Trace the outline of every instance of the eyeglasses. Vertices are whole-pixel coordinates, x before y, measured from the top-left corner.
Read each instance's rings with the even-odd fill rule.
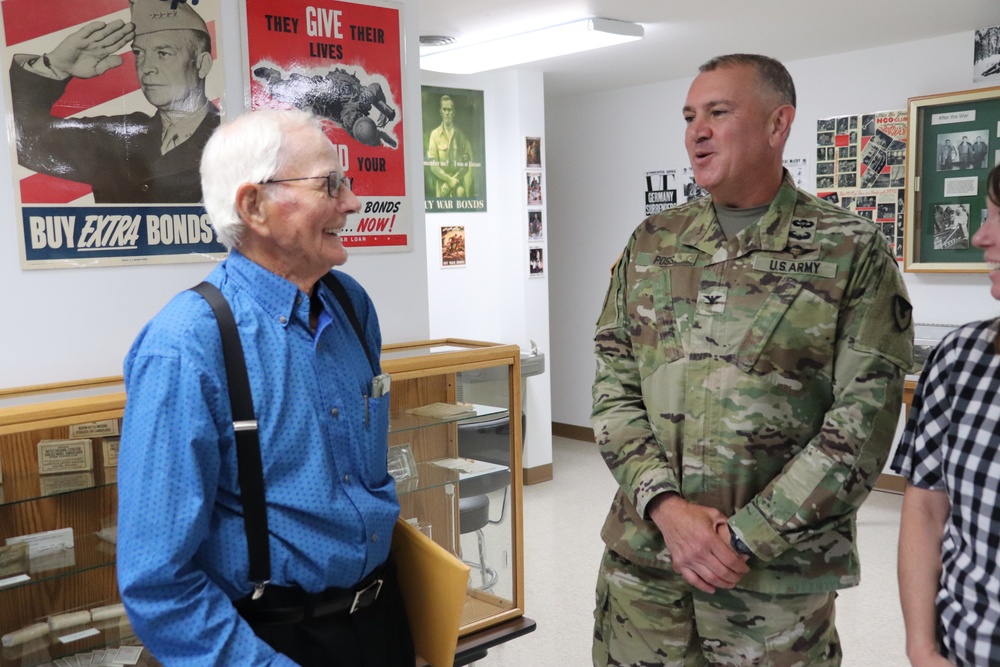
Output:
[[[337,198],[340,192],[341,185],[345,185],[348,191],[353,191],[352,186],[352,179],[344,176],[340,171],[332,171],[325,175],[318,176],[277,179],[270,179],[261,183],[263,184],[282,183],[287,182],[318,179],[327,179],[327,195],[332,198]]]

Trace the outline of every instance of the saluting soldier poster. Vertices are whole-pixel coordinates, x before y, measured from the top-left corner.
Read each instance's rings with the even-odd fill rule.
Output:
[[[482,212],[487,211],[485,160],[485,134],[484,95],[481,91],[422,86],[422,108],[424,157],[425,211],[429,213]]]
[[[248,0],[240,5],[243,10],[247,90],[251,108],[306,109],[328,121],[327,135],[338,151],[341,166],[361,204],[360,214],[351,216],[341,236],[344,246],[362,252],[407,251],[412,241],[412,216],[406,196],[402,82],[402,14],[399,4],[386,2],[365,3],[322,0]]]
[[[218,38],[219,0],[202,0],[195,6],[179,0],[46,0],[3,0],[0,10],[4,37],[5,80],[15,211],[23,268],[68,268],[107,265],[198,261],[225,256],[201,204],[199,163],[202,147],[221,120],[223,85]]]

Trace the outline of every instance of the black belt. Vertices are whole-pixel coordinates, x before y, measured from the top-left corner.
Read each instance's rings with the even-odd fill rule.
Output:
[[[251,624],[278,625],[292,624],[340,613],[352,614],[373,604],[380,594],[388,566],[382,565],[367,576],[352,589],[330,588],[318,593],[309,593],[298,587],[285,587],[268,585],[260,598],[255,600],[249,596],[235,602],[235,606],[240,615]]]

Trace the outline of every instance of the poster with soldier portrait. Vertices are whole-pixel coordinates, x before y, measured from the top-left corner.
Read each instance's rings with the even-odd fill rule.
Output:
[[[350,216],[341,236],[344,246],[355,252],[407,251],[411,247],[413,222],[406,190],[402,79],[402,6],[383,1],[374,3],[321,0],[247,0],[240,5],[244,15],[245,73],[250,108],[297,108],[310,111],[328,122],[327,135],[339,153],[340,165],[362,205],[359,214]]]
[[[466,262],[466,239],[464,226],[441,226],[441,263],[442,267],[450,267],[465,266]]]
[[[425,187],[424,191],[425,211],[429,213],[481,212],[487,211],[484,96],[483,91],[422,86],[422,107]]]
[[[21,266],[26,269],[201,261],[224,257],[225,249],[217,239],[201,203],[199,164],[202,148],[221,120],[224,85],[219,34],[221,0],[202,0],[196,4],[172,0],[105,0],[83,3],[73,0],[3,0],[0,16],[4,37],[5,88],[12,160],[15,224],[19,233]]]
[[[901,110],[819,119],[817,123],[816,189],[818,196],[838,204],[847,210],[872,220],[884,235],[898,260],[902,260],[904,219],[905,169],[907,134],[907,111]]]

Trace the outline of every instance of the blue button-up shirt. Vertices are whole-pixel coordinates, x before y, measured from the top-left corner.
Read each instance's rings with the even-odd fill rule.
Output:
[[[226,665],[293,664],[259,640],[230,603],[252,593],[234,438],[218,325],[207,303],[193,291],[177,295],[140,333],[123,364],[127,393],[119,466],[118,578],[122,597],[137,635],[158,659],[168,664]],[[381,339],[374,306],[357,281],[337,272],[351,298],[376,362],[373,370],[345,313],[324,284],[317,288],[323,307],[315,333],[309,326],[309,296],[235,251],[207,277],[228,300],[238,325],[259,425],[270,537],[271,583],[316,592],[329,587],[351,587],[386,559],[399,506],[386,465],[389,396],[369,396]]]

